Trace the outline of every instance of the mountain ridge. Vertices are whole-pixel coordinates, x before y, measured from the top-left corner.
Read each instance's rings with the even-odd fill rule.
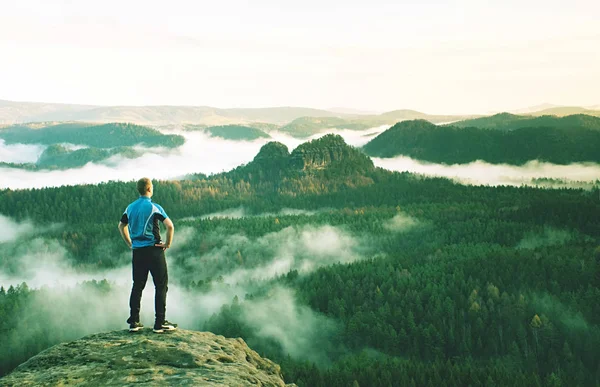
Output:
[[[107,106],[45,103],[35,102],[23,102],[0,100],[0,124],[14,124],[30,122],[51,121],[70,121],[104,123],[113,122],[129,122],[143,125],[198,124],[213,126],[232,124],[249,124],[259,122],[283,126],[303,117],[321,117],[338,118],[350,121],[345,125],[368,125],[377,126],[395,123],[400,120],[419,118],[424,118],[437,123],[476,117],[476,115],[431,115],[407,109],[401,109],[379,114],[366,114],[301,107],[282,106],[278,107],[254,108],[219,108],[207,106],[191,106],[165,105],[143,106]]]
[[[546,123],[554,122],[556,126],[546,125],[528,126],[527,124],[513,130],[496,130],[468,125],[462,127],[453,125],[437,126],[424,120],[403,121],[380,134],[364,146],[363,150],[371,157],[394,157],[399,155],[408,156],[416,159],[445,164],[463,164],[480,160],[495,164],[505,164],[522,165],[531,160],[545,161],[564,165],[575,162],[600,162],[600,158],[597,150],[600,146],[600,118],[575,117],[574,121],[580,124],[570,126],[573,120],[564,120],[570,117],[562,118],[543,116],[532,121]],[[504,119],[512,120],[516,117],[506,113],[497,117],[502,124]],[[518,122],[533,122],[530,120],[517,118]],[[589,122],[591,127],[585,126]]]

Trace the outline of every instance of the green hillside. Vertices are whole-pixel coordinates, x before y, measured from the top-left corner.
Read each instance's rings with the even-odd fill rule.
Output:
[[[361,130],[376,126],[366,120],[361,119],[357,120],[349,120],[337,117],[301,117],[279,128],[280,131],[287,133],[295,137],[301,138],[305,138],[328,129],[344,129]]]
[[[0,138],[4,139],[7,144],[21,143],[26,144],[43,144],[50,145],[60,143],[68,143],[99,148],[111,148],[123,146],[130,146],[141,144],[149,147],[153,146],[176,147],[184,144],[184,137],[177,135],[165,135],[158,131],[148,127],[131,124],[120,123],[100,124],[72,123],[62,123],[39,128],[33,125],[16,125],[0,129]]]
[[[528,127],[542,127],[563,128],[567,129],[572,127],[579,128],[586,128],[596,130],[600,130],[600,117],[596,117],[582,114],[578,114],[561,117],[546,115],[537,117],[509,114],[511,113],[502,113],[491,116],[456,122],[448,125],[458,127],[475,127],[485,129],[493,129],[507,131]]]
[[[465,163],[477,160],[482,160],[492,163],[503,163],[519,165],[531,160],[538,160],[561,164],[567,164],[575,162],[600,162],[600,131],[583,126],[571,126],[566,124],[573,122],[585,124],[589,122],[595,123],[595,118],[584,116],[570,116],[563,119],[553,118],[550,122],[560,121],[566,125],[555,127],[525,127],[508,131],[491,130],[468,127],[444,126],[440,127],[423,120],[407,121],[399,123],[377,136],[362,148],[368,155],[376,157],[391,157],[403,155],[422,160],[446,164]],[[548,117],[540,117],[536,122],[545,123]]]
[[[70,150],[61,145],[55,144],[50,146],[43,152],[35,163],[12,163],[0,162],[0,166],[5,167],[22,169],[34,171],[41,170],[62,170],[81,167],[91,162],[97,163],[117,155],[127,158],[135,158],[139,157],[143,154],[130,147],[120,147],[109,149],[95,148],[93,147],[74,150]]]
[[[99,162],[113,156],[118,155],[129,158],[135,158],[141,156],[140,152],[136,151],[132,148],[124,147],[120,147],[111,149],[91,148],[85,148],[71,151],[60,145],[51,145],[41,154],[36,164],[39,169],[67,169],[80,167],[90,162]]]
[[[301,117],[279,128],[280,131],[285,132],[297,138],[305,138],[324,131],[328,129],[339,129],[362,130],[375,127],[387,125],[392,125],[400,121],[419,119],[424,119],[434,123],[441,123],[455,121],[467,118],[463,116],[437,115],[431,115],[412,110],[397,110],[375,115],[356,115],[349,117]]]
[[[226,125],[222,126],[217,126],[209,127],[205,130],[213,137],[218,137],[230,140],[253,140],[261,138],[269,138],[270,136],[266,133],[259,129],[247,126],[239,125]]]

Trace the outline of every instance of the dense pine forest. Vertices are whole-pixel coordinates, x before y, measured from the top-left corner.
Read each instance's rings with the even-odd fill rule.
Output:
[[[231,288],[235,294],[214,314],[193,319],[188,329],[207,330],[230,337],[242,337],[253,349],[281,364],[286,381],[308,386],[593,386],[600,382],[600,190],[467,186],[445,179],[376,169],[369,158],[333,134],[304,144],[290,152],[285,145],[273,142],[264,146],[252,162],[225,173],[210,176],[196,175],[180,181],[156,181],[154,201],[162,205],[176,224],[175,250],[168,252],[172,284],[199,298],[218,289]],[[41,189],[0,191],[0,214],[36,225],[37,233],[1,243],[0,271],[16,275],[24,269],[13,258],[33,243],[52,253],[57,245],[66,251],[70,267],[79,272],[114,269],[128,265],[126,249],[115,227],[126,205],[137,196],[133,182],[112,182],[103,184]],[[0,335],[7,338],[0,350],[0,376],[52,344],[82,336],[86,328],[68,323],[93,311],[92,303],[61,304],[49,288],[33,289],[25,284],[0,288]],[[278,328],[305,339],[290,344],[266,334],[251,312],[258,305],[283,303],[289,290],[303,325],[294,320]],[[281,240],[296,247],[288,271],[261,278],[260,271],[281,257]],[[87,281],[64,291],[71,294],[84,293],[100,298],[117,290],[109,281]],[[222,218],[205,216],[231,209],[244,209],[241,217]],[[319,327],[309,332],[302,330],[304,325]],[[279,318],[272,313],[265,323]],[[465,160],[473,156],[454,156]]]
[[[76,123],[61,123],[45,126],[41,124],[21,125],[14,125],[0,129],[0,138],[8,144],[20,143],[25,144],[43,144],[50,145],[60,143],[67,143],[99,148],[109,148],[129,146],[140,144],[150,147],[155,146],[176,147],[184,144],[184,137],[177,135],[166,135],[152,128],[133,124],[121,123],[96,124]]]
[[[239,125],[223,125],[221,126],[214,126],[206,128],[206,130],[211,136],[215,137],[219,137],[224,139],[237,140],[245,140],[249,141],[261,138],[269,138],[270,136],[263,131],[254,127]]]
[[[465,121],[447,126],[438,126],[424,120],[404,121],[398,123],[376,137],[362,148],[367,154],[374,157],[391,157],[402,155],[431,162],[449,164],[461,164],[479,160],[495,164],[506,164],[521,165],[532,160],[544,161],[562,165],[579,162],[600,162],[600,118],[582,115],[559,118],[546,116],[535,118],[509,115],[509,118],[498,116]],[[482,127],[462,126],[471,122],[479,123]],[[487,123],[489,128],[484,128]]]
[[[595,130],[600,130],[600,119],[597,115],[579,114],[573,114],[562,117],[558,117],[553,115],[545,115],[536,117],[506,113],[500,113],[495,115],[460,121],[449,124],[446,126],[463,127],[461,128],[474,127],[485,129],[491,129],[503,131],[510,131],[521,128],[542,127],[561,128],[565,129],[572,128],[585,128]]]

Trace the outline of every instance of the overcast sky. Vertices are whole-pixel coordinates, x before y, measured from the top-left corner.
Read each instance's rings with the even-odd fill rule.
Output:
[[[432,113],[482,113],[520,108],[545,102],[583,106],[600,104],[600,0],[513,0],[491,1],[459,0],[383,1],[330,0],[291,2],[271,0],[236,1],[74,0],[0,0],[0,99],[114,105],[203,105],[226,107],[306,106],[319,108],[344,107],[381,111],[410,108]]]

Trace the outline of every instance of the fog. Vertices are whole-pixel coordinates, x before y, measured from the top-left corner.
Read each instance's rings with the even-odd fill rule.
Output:
[[[395,232],[402,232],[407,231],[416,226],[419,225],[419,221],[417,219],[402,213],[398,213],[392,218],[388,221],[383,224],[384,228],[390,231]]]
[[[201,255],[183,256],[182,248],[195,242],[194,238],[201,233],[190,227],[178,228],[173,249],[166,250],[170,276],[167,306],[167,317],[185,329],[201,329],[208,319],[237,296],[244,323],[254,331],[257,338],[267,338],[279,344],[284,351],[294,358],[324,362],[327,358],[330,337],[334,337],[338,327],[334,321],[297,302],[293,290],[270,282],[279,276],[295,269],[302,275],[324,266],[336,263],[349,263],[366,257],[367,240],[356,237],[339,227],[324,225],[291,227],[255,238],[217,233],[208,237],[221,240],[225,243]],[[128,303],[132,283],[130,252],[118,253],[111,251],[113,241],[106,242],[108,254],[116,254],[117,268],[108,270],[82,271],[62,245],[45,231],[57,229],[58,225],[39,231],[28,221],[21,222],[2,216],[0,225],[15,231],[0,242],[4,253],[0,260],[0,285],[6,288],[26,282],[29,288],[38,289],[32,296],[28,305],[19,311],[23,318],[44,318],[48,326],[57,328],[69,323],[70,329],[59,339],[69,340],[94,332],[126,328],[126,320],[129,312]],[[206,277],[205,269],[215,261],[227,260],[240,248],[244,253],[244,268],[222,271],[223,280],[212,282],[208,291],[187,290],[186,281]],[[143,294],[141,316],[142,322],[149,327],[154,321],[154,290],[150,277]],[[244,300],[244,296],[265,288],[269,290],[265,296]],[[12,334],[21,340],[29,333],[17,328]],[[92,280],[99,281],[108,280],[105,287],[83,283]]]
[[[235,219],[239,219],[247,217],[251,217],[260,216],[264,217],[269,216],[304,215],[313,215],[319,213],[316,211],[312,211],[300,209],[290,208],[283,208],[276,213],[266,213],[254,214],[242,207],[238,207],[236,208],[232,208],[221,211],[208,214],[197,217],[188,217],[180,219],[179,221],[192,221],[198,219],[224,218]]]
[[[34,225],[29,222],[16,222],[10,218],[0,214],[0,230],[3,230],[0,233],[0,243],[12,241],[18,238],[23,235],[32,234],[35,230]]]
[[[326,225],[317,227],[313,226],[289,227],[277,232],[267,234],[253,241],[240,238],[233,238],[220,251],[228,250],[232,252],[242,249],[251,255],[271,257],[269,261],[250,269],[245,268],[236,270],[224,276],[224,283],[237,284],[249,281],[266,280],[285,274],[292,270],[298,270],[301,274],[309,273],[320,267],[331,265],[335,263],[349,263],[361,259],[359,243],[357,239],[339,228]]]
[[[144,155],[135,159],[128,159],[121,156],[115,156],[100,163],[89,163],[81,168],[65,170],[28,171],[20,169],[0,167],[0,188],[18,189],[83,184],[91,184],[109,181],[131,181],[143,176],[151,176],[156,179],[177,179],[193,173],[210,174],[224,172],[251,161],[263,145],[270,141],[278,141],[284,143],[291,150],[306,141],[320,137],[328,133],[335,133],[341,135],[349,145],[360,146],[365,144],[376,134],[388,127],[379,127],[363,131],[341,130],[332,130],[304,139],[297,139],[283,133],[273,132],[271,139],[261,139],[253,141],[233,141],[212,137],[202,132],[168,131],[183,135],[186,139],[185,144],[177,149],[153,148],[136,147]],[[407,171],[426,175],[447,177],[466,184],[503,185],[513,185],[532,184],[532,179],[543,177],[566,180],[560,183],[550,182],[539,182],[543,186],[581,186],[588,189],[590,183],[600,179],[600,165],[589,163],[576,163],[567,166],[535,161],[531,161],[522,166],[496,165],[480,161],[457,165],[445,165],[424,162],[406,157],[400,156],[388,159],[372,158],[376,166],[396,171]],[[0,139],[0,161],[9,162],[35,162],[45,147],[38,145],[7,145]]]
[[[542,231],[536,232],[528,232],[521,241],[517,244],[516,248],[521,249],[535,249],[539,247],[546,246],[561,245],[566,243],[575,237],[573,232],[566,230],[558,229],[551,227],[545,227]]]
[[[466,164],[458,164],[450,165],[429,163],[402,156],[391,158],[372,158],[376,166],[395,171],[407,171],[430,176],[437,176],[449,178],[464,184],[483,185],[488,185],[492,186],[505,185],[519,186],[524,185],[538,185],[547,187],[558,186],[569,186],[589,188],[600,179],[600,165],[593,163],[575,163],[568,165],[560,165],[544,162],[530,161],[521,166],[517,166],[505,164],[492,164],[481,161],[477,161]],[[535,184],[531,181],[541,177],[561,180],[554,183],[548,181]]]
[[[185,137],[186,143],[177,149],[135,147],[143,156],[131,160],[118,155],[99,163],[89,163],[80,168],[65,170],[28,171],[21,169],[0,167],[0,188],[20,189],[49,187],[66,185],[91,184],[114,180],[123,181],[135,180],[142,176],[151,176],[156,179],[177,179],[193,173],[213,174],[228,171],[240,165],[252,161],[263,145],[270,141],[279,141],[287,145],[290,151],[305,141],[323,136],[326,132],[304,140],[297,139],[282,133],[274,132],[271,139],[261,139],[253,141],[233,141],[209,136],[203,132],[168,131],[167,133],[179,134]],[[17,163],[24,162],[35,162],[46,147],[41,145],[7,145],[0,139],[0,161]],[[371,138],[366,135],[385,129],[376,128],[366,131],[339,130],[334,132],[343,136],[348,143],[358,146],[363,145]]]
[[[45,148],[45,146],[41,145],[17,144],[6,144],[4,140],[0,138],[0,162],[15,163],[35,163]]]

